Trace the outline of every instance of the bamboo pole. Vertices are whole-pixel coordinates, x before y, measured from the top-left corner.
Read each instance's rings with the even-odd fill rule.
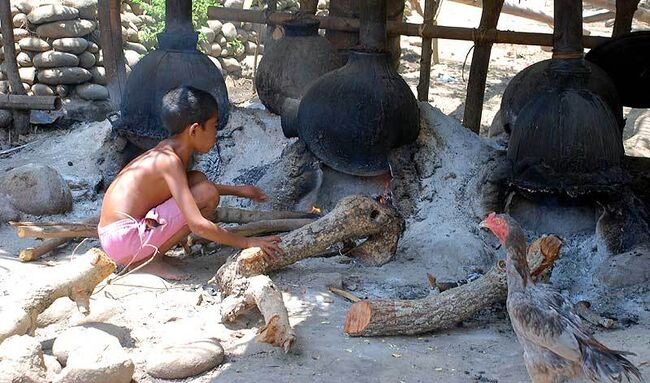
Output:
[[[56,96],[36,96],[20,95],[8,94],[10,95],[0,94],[0,109],[36,110],[53,110],[61,108],[61,99]]]
[[[552,27],[554,22],[553,16],[542,11],[533,9],[511,1],[504,1],[502,9],[502,13],[524,18],[544,23]],[[451,1],[462,4],[478,7],[483,7],[483,0],[451,0]]]
[[[16,59],[15,42],[13,31],[13,22],[11,14],[11,6],[9,0],[0,0],[0,31],[3,37],[3,43],[5,71],[8,78],[12,93],[19,95],[26,95],[19,73]],[[13,116],[13,125],[17,134],[24,134],[29,130],[29,126],[30,111],[14,110],[12,114]]]
[[[480,33],[477,29],[470,28],[426,25],[393,21],[387,21],[387,32],[389,36],[402,35],[457,40],[476,41]],[[263,24],[278,24],[292,19],[296,16],[287,13],[277,12],[268,14],[262,11],[238,9],[209,7],[208,14],[210,19],[256,23]],[[518,32],[493,29],[480,31],[481,41],[492,43],[502,43],[523,45],[553,46],[553,35],[546,33]],[[359,19],[325,16],[315,16],[321,23],[321,28],[333,30],[354,32],[359,30]],[[582,43],[585,48],[593,48],[609,40],[606,36],[583,36]]]
[[[492,46],[492,43],[483,41],[480,37],[475,43],[471,65],[464,111],[463,123],[465,127],[478,134],[480,131],[482,110],[483,106],[485,87]],[[496,28],[504,0],[484,0],[482,14],[479,26],[479,31]]]
[[[432,57],[433,52],[432,39],[427,37],[422,37],[422,48],[420,60],[420,76],[417,88],[418,96],[418,101],[428,101],[429,99],[428,94],[429,92]],[[440,0],[425,0],[424,18],[423,23],[426,24],[434,24],[434,17],[440,4]]]

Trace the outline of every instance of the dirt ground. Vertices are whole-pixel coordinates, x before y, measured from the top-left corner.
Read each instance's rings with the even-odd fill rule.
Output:
[[[528,382],[520,348],[502,306],[492,308],[455,329],[433,334],[405,337],[351,338],[342,333],[343,320],[350,303],[328,292],[327,285],[341,285],[361,297],[419,298],[427,295],[426,271],[448,279],[466,276],[466,268],[475,263],[488,264],[503,253],[495,247],[494,241],[476,228],[477,221],[467,204],[467,186],[483,162],[473,159],[493,143],[468,135],[454,118],[462,118],[468,67],[462,68],[470,42],[440,41],[441,63],[432,67],[431,104],[453,118],[448,118],[433,109],[427,116],[446,144],[437,158],[441,163],[423,190],[432,196],[420,206],[423,217],[411,219],[395,260],[380,268],[363,267],[342,256],[302,261],[271,276],[281,289],[299,340],[289,354],[255,341],[255,332],[264,323],[256,312],[232,324],[220,323],[219,296],[206,283],[232,252],[231,248],[195,255],[183,261],[183,270],[192,273],[191,280],[172,284],[151,275],[130,274],[93,295],[90,317],[81,317],[70,301],[59,299],[42,317],[36,335],[48,353],[53,339],[68,326],[79,324],[108,323],[103,327],[120,339],[136,365],[135,382],[156,382],[143,371],[149,351],[157,345],[177,339],[211,336],[219,338],[227,354],[222,366],[186,382],[461,382]],[[28,138],[35,143],[10,155],[0,156],[0,169],[5,170],[27,163],[45,163],[57,169],[64,177],[81,185],[95,185],[101,160],[107,161],[104,142],[110,142],[108,122],[76,125],[72,129],[36,133]],[[251,82],[227,80],[232,100],[238,105],[226,130],[231,137],[222,141],[224,183],[232,180],[245,169],[269,163],[291,142],[282,136],[278,117],[260,109],[251,92]],[[65,247],[53,255],[28,265],[17,261],[18,251],[36,241],[18,239],[10,227],[0,225],[0,302],[20,288],[26,288],[41,274],[98,244],[91,240]],[[537,47],[498,45],[493,50],[482,122],[486,131],[499,107],[500,97],[510,78],[526,66],[551,56]],[[650,301],[647,291],[637,297],[633,320],[618,324],[613,330],[597,330],[597,337],[613,348],[635,352],[631,359],[647,378],[650,374]],[[440,14],[439,25],[478,26],[480,9],[446,2]],[[101,195],[75,189],[75,211],[64,216],[26,218],[70,221],[89,216],[100,209]],[[419,47],[415,38],[403,38],[402,74],[415,91],[418,77]],[[628,150],[642,156],[650,149],[650,126],[642,124],[627,129]],[[503,14],[499,29],[551,32],[548,26]],[[593,34],[607,35],[610,29],[602,23],[587,26]],[[598,297],[582,292],[597,306]],[[632,115],[643,115],[643,111],[627,111]],[[236,205],[239,201],[224,201]]]

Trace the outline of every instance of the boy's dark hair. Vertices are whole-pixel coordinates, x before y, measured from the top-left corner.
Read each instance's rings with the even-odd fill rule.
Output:
[[[162,98],[161,113],[161,119],[164,126],[171,136],[181,133],[185,128],[194,123],[202,124],[216,115],[218,116],[218,105],[214,97],[208,92],[189,86],[181,86],[170,91]]]

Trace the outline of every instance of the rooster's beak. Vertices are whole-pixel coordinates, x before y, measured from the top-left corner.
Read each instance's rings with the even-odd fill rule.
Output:
[[[487,229],[488,227],[487,219],[482,220],[479,224],[479,227],[482,228]]]

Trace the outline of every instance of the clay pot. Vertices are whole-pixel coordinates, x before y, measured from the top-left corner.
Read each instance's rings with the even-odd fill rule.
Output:
[[[327,40],[318,34],[319,21],[311,18],[305,18],[283,23],[285,36],[275,43],[262,58],[258,67],[255,81],[256,89],[260,99],[269,111],[279,115],[285,98],[300,98],[312,82],[324,74],[341,67],[341,60]]]

